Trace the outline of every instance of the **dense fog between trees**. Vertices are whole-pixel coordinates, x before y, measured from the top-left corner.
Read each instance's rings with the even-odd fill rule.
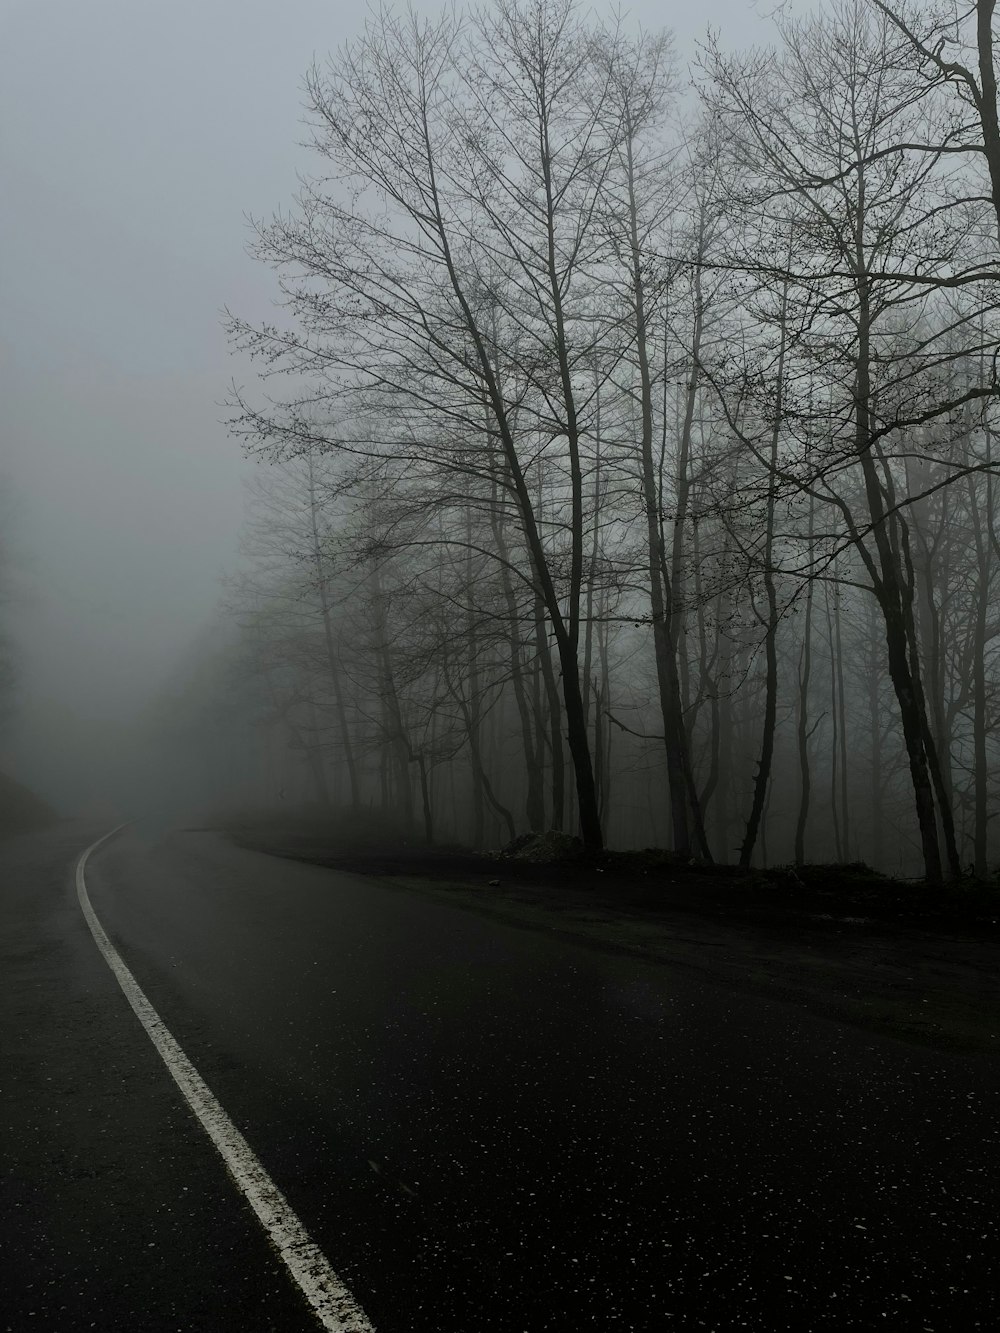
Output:
[[[253,356],[265,382],[234,385],[230,426],[260,466],[249,499],[242,571],[228,582],[225,614],[145,721],[178,785],[244,805],[314,806],[423,840],[496,848],[529,828],[578,833],[590,850],[656,844],[691,858],[743,864],[856,860],[933,880],[995,866],[1000,608],[996,446],[1000,165],[989,4],[960,17],[847,0],[775,24],[774,47],[733,55],[714,42],[678,53],[667,36],[608,24],[564,0],[498,4],[426,18],[378,10],[355,41],[310,71],[305,87],[314,165],[297,198],[255,229],[255,255],[279,274],[283,300],[268,324],[227,317],[234,348]]]

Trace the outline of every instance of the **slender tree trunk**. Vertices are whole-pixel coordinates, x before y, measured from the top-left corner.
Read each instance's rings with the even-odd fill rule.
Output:
[[[943,789],[947,796],[947,804],[950,809],[953,802],[953,784],[950,759],[952,748],[951,730],[947,716],[947,692],[944,648],[943,607],[939,607],[935,599],[935,582],[940,578],[940,587],[947,589],[949,579],[947,529],[950,522],[949,487],[941,491],[940,541],[935,541],[935,552],[930,548],[926,536],[918,530],[916,511],[907,524],[907,534],[913,532],[921,547],[919,565],[911,553],[910,566],[914,571],[917,611],[914,617],[917,646],[922,649],[922,676],[926,681],[926,694],[930,726],[941,761]]]
[[[466,559],[465,563],[466,649],[468,660],[468,705],[463,711],[470,747],[475,756],[471,765],[473,830],[474,846],[484,846],[485,810],[484,768],[480,754],[480,715],[479,646],[473,598],[474,574],[472,545],[473,539],[471,508],[466,505],[465,514]]]
[[[830,672],[830,708],[832,732],[830,750],[830,806],[831,824],[834,837],[834,853],[836,862],[846,861],[842,840],[839,803],[840,731],[840,711],[838,705],[836,665],[836,646],[831,599],[837,595],[827,583],[824,590],[824,597]]]
[[[376,563],[372,573],[373,604],[376,639],[375,648],[379,670],[380,690],[384,705],[388,744],[395,763],[397,792],[396,797],[404,825],[408,829],[412,828],[414,818],[412,789],[410,779],[410,748],[406,735],[387,635],[386,615],[379,571]]]
[[[694,279],[695,311],[689,377],[685,387],[684,410],[679,433],[675,475],[675,509],[672,527],[670,562],[671,600],[669,618],[672,646],[679,661],[686,659],[687,616],[686,611],[686,573],[684,553],[684,543],[689,516],[691,483],[690,478],[690,461],[694,419],[699,389],[700,365],[703,324],[703,304],[700,266],[696,266]],[[697,249],[697,258],[702,260],[704,252],[704,237],[701,233]],[[686,696],[682,696],[684,703],[688,702]]]
[[[985,656],[992,581],[992,564],[973,478],[970,474],[967,480],[969,509],[976,552],[977,580],[975,615],[972,650],[973,740],[973,802],[974,806],[973,861],[974,875],[983,880],[987,874],[988,822],[987,689]],[[987,523],[991,521],[993,509],[993,477],[988,469],[985,478]],[[986,463],[990,464],[991,444],[990,431],[986,430]]]
[[[687,751],[694,769],[696,730],[704,703],[711,693],[711,671],[714,664],[710,655],[706,622],[706,601],[703,573],[706,562],[701,543],[702,526],[695,517],[691,524],[691,555],[694,608],[694,640],[697,647],[696,686],[692,691],[689,671],[687,685],[682,679],[682,698],[684,702],[685,728]],[[704,820],[705,810],[701,787],[698,787],[698,804]]]
[[[508,841],[513,840],[516,835],[516,829],[513,815],[509,808],[499,800],[494,789],[482,760],[478,742],[473,752],[473,765],[479,770],[479,777],[485,797],[492,809],[503,820],[507,833]]]
[[[727,762],[724,767],[720,765],[719,789],[716,798],[716,844],[725,850],[725,860],[729,865],[733,849],[730,842],[733,822],[732,809],[732,786],[735,769],[734,763],[736,743],[733,709],[734,652],[732,641],[726,636],[719,676],[720,688],[718,703],[718,754],[726,757]]]
[[[613,769],[612,765],[614,738],[613,729],[602,721],[601,746],[601,766],[600,809],[603,822],[607,812],[612,808],[611,797]],[[605,619],[599,628],[598,640],[599,652],[600,678],[599,684],[603,718],[606,718],[613,705],[611,682],[608,623]]]
[[[591,682],[591,691],[594,701],[594,769],[599,811],[602,819],[602,827],[606,827],[605,822],[606,803],[604,797],[605,788],[604,759],[604,725],[605,703],[600,681],[596,675]]]
[[[565,799],[565,772],[562,733],[562,707],[545,630],[546,623],[540,603],[536,602],[535,625],[535,648],[541,672],[547,709],[547,725],[551,762],[552,829],[560,831],[564,828]],[[582,712],[582,701],[577,690],[577,702]]]
[[[318,802],[324,810],[332,810],[333,804],[330,787],[323,755],[321,747],[316,744],[305,744],[306,753],[311,769]],[[315,704],[310,703],[310,709],[311,731],[314,737],[319,734]]]
[[[754,784],[754,794],[739,859],[739,867],[745,871],[750,868],[754,848],[760,827],[769,785],[774,749],[777,701],[777,666],[776,637],[778,622],[776,596],[773,577],[765,576],[768,611],[768,624],[765,635],[765,701],[761,745]]]
[[[599,377],[595,377],[595,420],[594,433],[595,445],[594,468],[593,505],[594,522],[592,530],[589,569],[585,587],[586,613],[584,632],[584,653],[582,673],[582,685],[585,722],[589,725],[594,633],[594,618],[595,596],[600,548],[600,527],[598,521],[602,500],[601,455],[601,406]],[[598,753],[595,748],[595,764]]]
[[[838,584],[834,591],[833,615],[834,623],[834,648],[836,668],[836,687],[838,715],[840,800],[844,859],[850,860],[851,854],[848,767],[847,759],[848,755],[847,719],[841,615],[841,590]],[[833,570],[836,576],[836,563]]]
[[[889,672],[897,700],[910,771],[926,880],[933,885],[941,883],[943,876],[933,787],[928,764],[925,718],[915,674],[919,665],[910,659],[906,619],[904,578],[897,552],[893,550],[887,523],[884,496],[873,455],[870,406],[871,402],[871,281],[866,267],[864,222],[866,205],[863,172],[859,176],[855,245],[858,343],[855,366],[855,443],[877,555],[877,566],[861,542],[856,544],[871,574],[884,621]]]
[[[519,721],[524,760],[525,784],[525,816],[529,830],[545,830],[544,787],[542,765],[542,742],[532,722],[532,711],[522,657],[523,646],[520,631],[520,617],[509,570],[510,553],[494,475],[492,484],[491,523],[494,539],[501,562],[500,575],[506,611],[507,639],[512,687]],[[539,715],[541,707],[536,704],[535,717]]]
[[[545,200],[546,262],[556,357],[562,391],[565,436],[570,482],[570,570],[567,615],[552,618],[561,670],[567,739],[574,769],[580,830],[587,850],[600,853],[603,843],[580,678],[579,646],[584,532],[583,477],[581,462],[581,435],[577,412],[573,370],[567,342],[563,282],[557,258],[556,223],[557,210],[556,189],[553,179],[547,102],[543,91],[539,99],[540,161]]]
[[[784,409],[784,368],[786,352],[788,297],[788,281],[783,284],[780,311],[780,344],[778,357],[773,427],[771,432],[765,538],[763,558],[763,579],[767,604],[767,619],[765,629],[765,701],[763,727],[752,805],[740,854],[739,865],[742,870],[749,870],[769,787],[774,749],[777,705],[777,658],[776,639],[779,621],[773,558],[777,478],[778,449]]]
[[[329,677],[333,688],[335,708],[345,764],[348,772],[351,806],[352,812],[358,814],[361,808],[361,791],[352,735],[347,715],[341,680],[340,666],[334,640],[331,612],[320,543],[314,464],[311,454],[307,454],[311,549],[320,604]]]
[[[641,429],[640,446],[644,503],[647,528],[647,559],[654,648],[660,708],[663,721],[674,852],[687,858],[692,852],[692,834],[700,855],[712,860],[696,792],[690,779],[677,660],[677,643],[673,629],[675,613],[680,614],[667,570],[661,523],[661,497],[653,460],[653,419],[652,384],[647,343],[647,323],[632,149],[632,125],[627,122],[625,135],[631,250],[631,281],[635,312],[636,354],[641,386]],[[672,559],[673,570],[679,571],[681,558],[675,549]],[[682,527],[675,526],[675,548]],[[693,365],[692,378],[698,373]]]
[[[877,868],[882,868],[883,858],[884,830],[882,759],[882,732],[880,708],[880,674],[878,668],[880,653],[878,641],[878,609],[875,603],[869,605],[869,640],[870,668],[868,672],[868,699],[871,757],[870,802],[871,842],[873,865]]]
[[[431,796],[428,772],[425,756],[422,751],[415,755],[420,779],[425,840],[428,846],[433,845],[434,839],[434,829]]]
[[[599,672],[595,678],[595,691],[600,700],[600,729],[595,728],[595,756],[600,753],[600,784],[597,792],[602,826],[611,808],[612,749],[615,742],[615,728],[607,724],[608,714],[612,708],[611,679],[611,657],[608,650],[607,594],[601,600],[601,620],[597,628],[597,665]]]
[[[760,827],[761,865],[766,870],[769,865],[769,857],[767,841],[767,820],[770,809],[773,787],[769,784],[766,792]]]
[[[551,785],[552,829],[562,831],[565,825],[565,769],[562,730],[565,689],[561,701],[548,640],[547,625],[552,624],[551,617],[546,620],[544,599],[538,595],[535,602],[535,649],[544,689],[545,711],[545,732],[551,760]],[[540,521],[544,520],[544,474],[539,466],[537,512]],[[565,623],[560,616],[560,625]]]
[[[912,689],[921,724],[926,764],[937,803],[937,812],[944,839],[947,862],[951,875],[957,879],[961,873],[951,794],[938,742],[931,724],[923,682],[919,643],[914,612],[916,578],[912,559],[908,526],[899,513],[893,516],[893,535],[901,554],[900,562],[904,571],[901,600],[904,627],[909,649]]]
[[[382,716],[381,732],[383,737],[379,746],[379,780],[380,806],[383,814],[389,815],[391,811],[391,773],[390,769],[391,749],[389,741],[385,739],[388,734],[389,725],[385,700],[380,695],[380,705]]]
[[[882,609],[886,619],[886,639],[889,671],[898,702],[905,744],[915,796],[919,830],[924,857],[925,875],[929,883],[938,884],[943,880],[933,792],[928,772],[921,713],[914,691],[912,673],[908,659],[905,627],[898,609],[891,607]]]
[[[794,863],[801,867],[805,862],[805,836],[810,806],[811,780],[809,749],[809,691],[811,674],[814,580],[810,578],[807,589],[802,641],[798,669],[797,734],[800,780],[800,793],[794,841]],[[808,527],[808,546],[812,550],[814,533],[814,500],[810,496]]]
[[[563,676],[563,691],[569,747],[573,761],[582,838],[589,852],[598,853],[604,848],[579,677],[579,623],[583,560],[583,510],[580,438],[566,337],[562,287],[557,269],[554,224],[554,198],[547,128],[540,139],[548,233],[546,262],[553,307],[556,355],[566,408],[565,425],[571,489],[571,559],[568,616],[563,614],[515,441],[512,423],[487,343],[469,301],[451,249],[449,224],[445,218],[438,192],[431,137],[425,107],[421,109],[433,222],[448,280],[459,307],[466,332],[471,339],[482,378],[485,399],[496,426],[540,597],[556,638]]]

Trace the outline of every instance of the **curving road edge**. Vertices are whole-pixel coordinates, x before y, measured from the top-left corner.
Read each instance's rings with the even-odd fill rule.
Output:
[[[289,1204],[164,1023],[107,936],[91,904],[84,871],[91,855],[127,826],[123,823],[91,844],[78,859],[75,876],[78,899],[93,938],[128,1001],[199,1123],[218,1151],[233,1181],[251,1206],[290,1275],[307,1300],[321,1327],[329,1333],[374,1333],[374,1328],[344,1282],[338,1277]]]

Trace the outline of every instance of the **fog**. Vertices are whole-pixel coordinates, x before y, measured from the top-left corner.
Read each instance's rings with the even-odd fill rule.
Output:
[[[0,768],[18,775],[68,812],[110,794],[96,757],[105,727],[121,728],[159,691],[204,626],[216,620],[222,574],[237,567],[244,480],[254,470],[222,425],[228,383],[246,372],[230,353],[219,316],[226,305],[253,319],[267,317],[276,291],[272,275],[246,255],[247,215],[265,216],[288,204],[309,161],[303,141],[303,81],[308,65],[360,31],[363,11],[318,0],[227,0],[136,3],[132,0],[7,0],[0,10],[0,223],[6,243],[0,270],[0,384],[5,543],[13,563],[8,621],[20,677],[16,713],[0,744]],[[717,2],[697,15],[753,33],[758,21],[753,6]],[[660,6],[633,6],[635,20],[658,26],[665,18]],[[698,30],[685,9],[668,17],[681,38]]]
[[[232,371],[218,315],[227,300],[265,308],[269,281],[244,257],[244,213],[283,200],[295,184],[299,82],[329,19],[329,6],[199,5],[27,3],[3,6],[0,46],[3,152],[3,327],[4,479],[15,559],[15,629],[21,690],[5,766],[69,810],[91,799],[105,781],[91,770],[104,727],[121,727],[156,690],[200,625],[215,614],[221,572],[235,560],[245,465],[220,424],[220,404]]]
[[[66,812],[128,812],[129,803],[310,802],[398,807],[429,837],[496,843],[538,821],[581,830],[588,844],[661,842],[686,853],[788,859],[813,786],[813,856],[877,860],[912,873],[941,854],[986,866],[992,754],[991,482],[963,482],[961,514],[935,499],[941,477],[990,475],[992,426],[980,404],[996,392],[983,361],[996,311],[985,282],[936,303],[895,273],[895,297],[863,320],[882,377],[865,399],[924,430],[917,464],[899,427],[875,425],[859,454],[859,356],[821,262],[812,207],[823,173],[792,170],[768,203],[774,110],[815,35],[732,0],[671,12],[649,2],[628,11],[626,34],[672,26],[677,63],[665,107],[639,109],[638,169],[608,137],[607,188],[588,164],[565,185],[585,222],[594,303],[561,310],[581,290],[573,256],[532,319],[574,331],[564,362],[533,370],[523,358],[523,297],[486,290],[501,252],[535,272],[515,228],[485,199],[448,203],[475,281],[453,272],[453,294],[372,296],[370,242],[334,218],[325,269],[296,225],[295,193],[354,153],[356,199],[393,201],[379,224],[383,252],[403,266],[424,216],[379,173],[392,156],[381,134],[395,114],[366,85],[334,93],[306,71],[364,31],[363,13],[327,3],[41,3],[3,8],[0,53],[2,275],[6,624],[18,676],[0,766]],[[944,291],[955,268],[984,263],[996,242],[974,181],[949,170],[908,182],[900,244],[871,261],[904,266],[925,242]],[[316,344],[291,350],[289,394],[257,381],[251,348],[278,364],[290,349],[275,330],[323,325],[307,286],[348,253],[350,301],[376,302],[350,338],[351,302],[323,330],[342,379],[315,392]],[[452,333],[398,380],[391,360],[430,310],[430,325],[497,342],[474,375],[463,351],[447,373],[437,360]],[[487,564],[449,585],[447,542],[490,508]],[[469,618],[463,683],[456,693],[449,642],[426,637],[447,598]],[[306,149],[305,102],[343,98],[327,161]],[[900,71],[878,133],[903,133],[907,66],[895,33],[871,33]],[[623,240],[601,241],[638,189],[635,270],[616,277]],[[784,41],[772,81],[724,53]],[[650,310],[644,341],[611,343],[621,308]],[[376,85],[410,50],[374,27]],[[503,84],[504,58],[485,36],[462,56]],[[809,108],[792,100],[779,110],[817,159]],[[508,678],[498,606],[524,632]],[[459,507],[432,487],[445,473],[475,477]],[[947,111],[944,86],[920,107],[929,138]],[[250,257],[248,218],[285,217]],[[490,398],[490,377],[508,353],[512,399]],[[496,570],[535,580],[534,603],[520,603]],[[392,682],[391,656],[427,665],[424,678]],[[484,408],[494,416],[474,466],[465,454]],[[281,315],[276,271],[290,260],[311,276],[303,287],[287,276]],[[567,114],[607,125],[586,90]],[[642,516],[658,508],[662,568],[646,535]],[[348,194],[335,184],[311,216],[333,216]],[[363,354],[375,318],[388,371]],[[452,72],[477,116],[475,81],[460,62]],[[980,550],[978,603],[959,571]],[[311,628],[287,620],[320,587]],[[340,646],[321,671],[312,655],[323,634]],[[688,64],[697,58],[706,111],[700,122]],[[578,330],[599,311],[608,326],[584,346]],[[897,181],[873,177],[871,192],[897,204]],[[942,646],[967,630],[971,647],[960,661]],[[504,182],[529,217],[535,197]],[[295,576],[310,543],[313,583]],[[951,231],[930,234],[943,208]]]

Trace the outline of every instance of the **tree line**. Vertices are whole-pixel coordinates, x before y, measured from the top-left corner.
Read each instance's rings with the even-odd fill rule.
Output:
[[[394,811],[405,828],[486,846],[528,829],[578,830],[587,848],[655,840],[704,861],[864,859],[936,880],[987,867],[996,850],[998,548],[993,430],[997,391],[1000,170],[990,4],[947,16],[845,0],[807,18],[778,17],[773,46],[733,55],[710,37],[697,53],[691,96],[667,36],[601,24],[570,0],[501,0],[485,9],[431,19],[384,10],[305,84],[317,167],[290,210],[255,226],[254,252],[277,272],[282,296],[273,322],[259,327],[229,316],[231,339],[281,391],[233,391],[232,428],[262,461],[247,536],[247,567],[229,595],[239,633],[234,666],[251,711],[282,738],[300,782],[321,805]]]

